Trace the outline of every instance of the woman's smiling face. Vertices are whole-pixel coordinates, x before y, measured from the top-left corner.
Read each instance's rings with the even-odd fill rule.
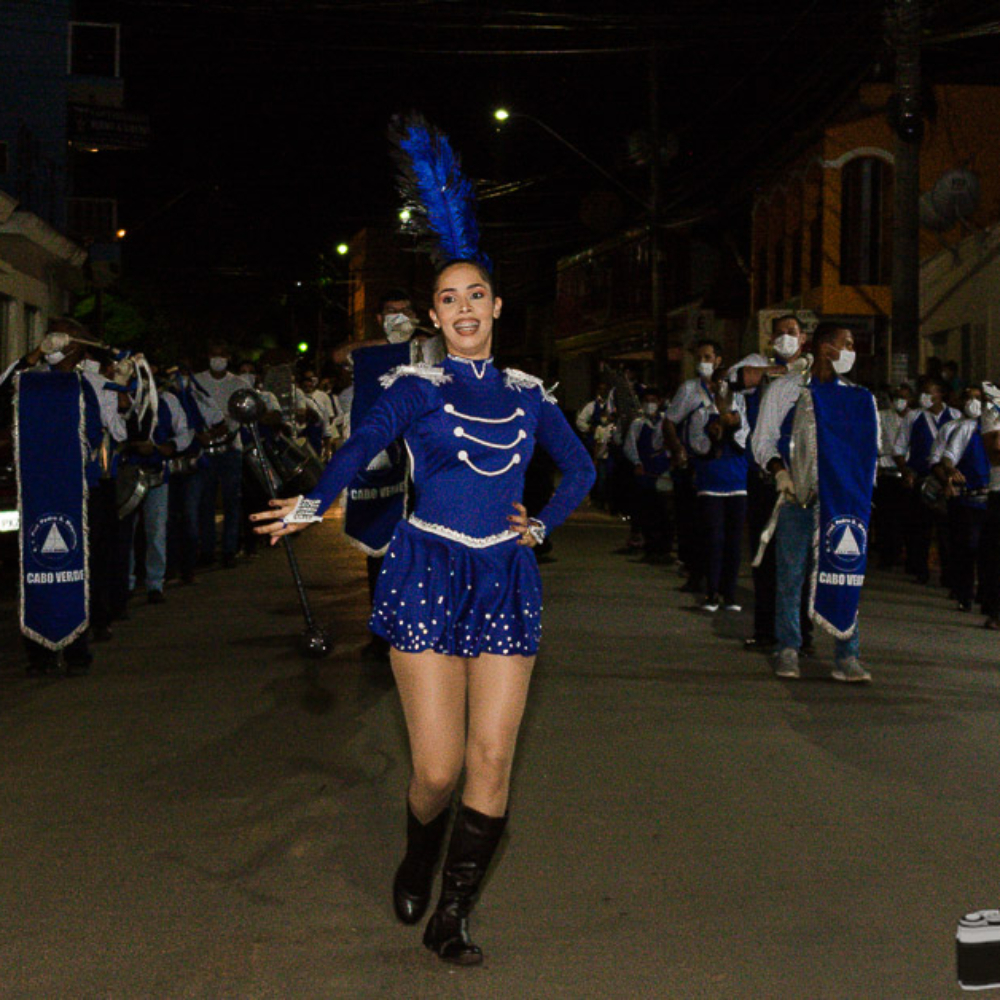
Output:
[[[445,269],[438,277],[430,316],[435,325],[442,330],[449,353],[469,359],[483,359],[491,356],[493,322],[500,314],[502,303],[500,298],[494,296],[487,278],[475,264],[458,263]]]

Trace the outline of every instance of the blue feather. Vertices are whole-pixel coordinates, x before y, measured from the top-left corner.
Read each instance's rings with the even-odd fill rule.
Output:
[[[453,258],[475,260],[487,268],[491,266],[488,258],[479,249],[480,234],[476,216],[476,199],[473,184],[462,172],[459,160],[445,135],[431,126],[421,116],[413,115],[401,123],[395,123],[391,136],[396,147],[400,170],[399,187],[411,214],[409,229],[427,234],[432,242],[430,248],[439,263]]]

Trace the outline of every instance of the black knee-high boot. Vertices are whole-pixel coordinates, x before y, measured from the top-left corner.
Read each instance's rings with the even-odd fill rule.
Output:
[[[438,816],[426,824],[422,824],[414,814],[407,799],[407,844],[405,856],[396,873],[393,885],[393,899],[395,912],[400,921],[406,924],[417,923],[425,913],[430,899],[434,868],[439,858],[450,815],[450,807],[446,807]]]
[[[489,817],[464,805],[458,809],[444,865],[442,892],[438,904],[427,925],[423,940],[425,945],[445,961],[463,965],[480,964],[483,958],[481,949],[470,940],[468,932],[468,917],[474,905],[478,891],[506,826],[507,817]]]

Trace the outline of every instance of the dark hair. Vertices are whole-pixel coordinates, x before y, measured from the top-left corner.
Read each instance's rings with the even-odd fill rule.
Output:
[[[772,334],[776,331],[778,324],[788,320],[793,320],[797,325],[801,332],[802,328],[802,325],[795,313],[785,313],[772,318],[771,323],[771,330]]]
[[[406,290],[400,287],[385,289],[379,299],[378,313],[383,314],[387,302],[406,301],[412,303],[412,295]]]
[[[433,288],[436,293],[441,276],[446,270],[459,265],[467,265],[476,269],[494,297],[496,296],[496,283],[493,274],[479,261],[472,259],[457,258],[448,260],[436,268]]]
[[[699,350],[703,347],[711,347],[718,358],[721,358],[723,354],[722,347],[718,341],[711,339],[700,339],[695,346],[695,350]]]
[[[850,330],[850,328],[841,323],[829,321],[825,321],[818,324],[812,335],[812,345],[815,352],[822,344],[831,343],[836,340],[837,333],[842,330]]]

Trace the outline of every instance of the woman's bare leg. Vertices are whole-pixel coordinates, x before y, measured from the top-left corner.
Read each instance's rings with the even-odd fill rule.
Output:
[[[507,805],[511,771],[519,728],[525,707],[535,657],[484,654],[468,661],[468,734],[465,752],[466,776],[462,803],[487,816],[498,817],[504,815]]]
[[[421,823],[429,823],[447,806],[462,769],[465,747],[467,685],[465,660],[428,651],[408,653],[392,648],[391,664],[401,700],[409,737],[413,771],[409,791],[409,802],[414,814]]]

